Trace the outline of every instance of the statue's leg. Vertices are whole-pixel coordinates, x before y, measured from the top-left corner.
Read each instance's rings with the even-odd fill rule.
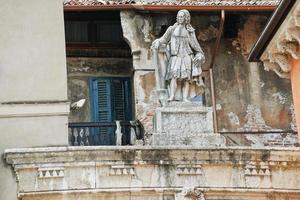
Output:
[[[177,87],[177,80],[174,78],[172,78],[170,82],[170,96],[168,100],[169,101],[173,101],[175,98],[175,94]]]
[[[183,81],[183,85],[184,83],[183,88],[183,101],[186,102],[190,102],[188,99],[189,93],[190,83],[187,81]]]

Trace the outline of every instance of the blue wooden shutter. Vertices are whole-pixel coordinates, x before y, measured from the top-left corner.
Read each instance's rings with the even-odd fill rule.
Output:
[[[124,89],[124,93],[125,99],[124,101],[125,105],[125,120],[128,121],[132,120],[132,102],[131,97],[132,99],[131,86],[131,82],[129,78],[128,79],[124,79],[123,85]]]
[[[98,79],[98,84],[97,82],[98,90],[98,109],[99,107],[98,114],[98,121],[101,122],[108,122],[112,121],[111,104],[111,81],[106,79]]]
[[[113,103],[113,116],[114,120],[120,120],[125,121],[125,111],[126,113],[125,106],[125,101],[124,86],[123,81],[119,79],[114,79],[113,81],[112,79],[112,83]]]
[[[111,94],[111,80],[107,79],[97,79],[95,78],[91,80],[91,94],[92,121],[97,122],[110,122],[112,121]],[[103,128],[95,128],[92,134],[93,134],[93,144],[96,145],[112,145],[115,143],[114,140],[113,128],[101,127]]]
[[[108,122],[112,121],[111,104],[111,80],[107,79],[97,79],[95,78],[91,80],[91,96],[90,96],[92,104],[92,121],[97,122]]]
[[[131,92],[130,78],[91,78],[91,97],[90,95],[91,101],[92,121],[97,122],[115,122],[116,120],[127,121],[132,120]],[[114,128],[97,128],[94,132],[95,145],[111,145],[115,144],[115,139]],[[128,128],[122,127],[123,137],[123,143],[128,145],[130,137],[130,129]]]
[[[116,120],[128,121],[132,120],[131,97],[131,92],[130,87],[131,87],[129,78],[122,78],[116,79],[115,77],[112,82],[112,98],[113,108],[113,119]],[[125,144],[129,144],[130,142],[130,127],[122,127],[123,136],[122,139],[122,143]]]

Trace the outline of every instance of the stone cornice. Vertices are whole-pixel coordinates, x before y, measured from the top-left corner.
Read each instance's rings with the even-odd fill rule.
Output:
[[[255,161],[292,162],[296,164],[300,164],[300,148],[248,148],[239,147],[239,148],[228,147],[224,148],[200,148],[185,146],[180,147],[101,147],[58,147],[36,148],[12,149],[5,150],[4,156],[7,163],[15,166],[18,165],[30,165],[48,163],[60,163],[75,162],[79,163],[98,162],[112,162],[124,160],[133,164],[152,163],[161,164],[176,163],[178,164],[191,161],[202,163],[235,163],[233,164]]]
[[[300,57],[298,49],[300,42],[300,3],[296,1],[295,5],[269,44],[267,48],[263,54],[260,58],[264,64],[264,69],[267,71],[273,70],[279,77],[283,78],[290,79],[291,59],[299,59]]]
[[[143,199],[150,196],[155,199],[172,196],[179,200],[188,194],[201,196],[210,199],[228,199],[233,196],[237,199],[241,199],[247,196],[249,200],[259,199],[263,200],[278,199],[282,197],[290,197],[296,199],[300,196],[299,172],[300,168],[300,148],[265,148],[261,149],[228,147],[224,148],[199,148],[187,146],[175,147],[128,147],[122,146],[110,147],[60,147],[17,149],[5,150],[4,157],[7,163],[12,165],[18,186],[18,194],[20,198],[36,200],[43,199],[59,199],[72,200],[79,197],[83,199],[104,199],[108,197],[115,199],[122,199],[133,196],[137,199]]]

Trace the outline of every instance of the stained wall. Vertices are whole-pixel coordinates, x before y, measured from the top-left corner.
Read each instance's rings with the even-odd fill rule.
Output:
[[[296,136],[290,133],[282,134],[244,134],[248,132],[291,132],[296,130],[294,111],[291,95],[290,81],[280,79],[274,74],[265,72],[261,63],[251,63],[247,62],[247,56],[267,22],[271,13],[227,13],[224,30],[213,68],[218,126],[218,131],[226,136],[228,145],[245,145],[264,146],[269,145],[273,146],[292,145],[296,142]],[[72,55],[67,58],[69,98],[72,102],[89,95],[88,82],[89,77],[100,76],[131,76],[133,81],[133,90],[135,118],[141,121],[146,131],[146,144],[151,144],[151,136],[153,132],[153,117],[156,109],[159,105],[155,90],[155,67],[152,61],[151,42],[162,35],[169,26],[175,23],[176,16],[175,12],[154,13],[129,11],[120,11],[120,18],[124,39],[129,46],[125,54],[117,56],[94,56],[94,58]],[[199,42],[205,53],[206,62],[202,68],[206,86],[205,97],[205,106],[212,106],[211,99],[211,88],[208,70],[212,60],[212,52],[214,51],[220,18],[217,12],[207,13],[193,12],[191,25],[195,28],[195,32]],[[69,121],[90,121],[90,108],[88,102],[83,109],[79,111],[71,112]],[[112,54],[121,50],[111,50]]]
[[[295,131],[295,120],[289,80],[285,80],[279,79],[276,75],[265,72],[260,63],[247,63],[247,56],[260,34],[268,20],[270,13],[230,13],[226,15],[225,28],[213,68],[217,110],[218,131],[224,133],[228,140],[228,145],[252,145],[256,146],[275,145],[293,145],[296,141],[296,136],[290,133],[284,134],[238,134],[236,133],[258,132],[279,132],[285,131],[290,132]],[[151,142],[152,120],[157,105],[158,107],[155,91],[155,79],[154,66],[151,62],[151,55],[149,58],[149,51],[151,44],[147,39],[153,40],[160,37],[165,31],[167,27],[173,24],[176,18],[176,13],[137,13],[125,11],[121,13],[121,19],[124,35],[130,45],[133,55],[133,66],[136,71],[134,75],[137,118],[143,122]],[[210,65],[213,51],[215,47],[215,43],[220,19],[218,13],[192,13],[192,24],[195,29],[196,35],[205,53],[207,61],[202,68],[207,88],[205,94],[206,106],[211,106],[211,96],[208,70]],[[232,132],[236,132],[233,134],[228,134]],[[148,84],[140,84],[146,82]]]
[[[62,0],[31,0],[25,1],[12,0],[8,1],[0,1],[0,13],[1,17],[0,24],[0,88],[1,92],[0,99],[0,130],[1,134],[0,147],[0,155],[2,159],[4,149],[11,148],[35,147],[44,146],[60,146],[68,144],[67,125],[68,121],[69,105],[67,101],[67,84],[66,61],[64,35],[63,3]],[[10,167],[1,159],[0,163],[0,199],[11,200],[17,200],[17,187],[15,177]]]

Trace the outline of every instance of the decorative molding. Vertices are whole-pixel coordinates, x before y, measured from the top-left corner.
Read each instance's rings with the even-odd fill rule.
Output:
[[[63,178],[64,176],[64,168],[62,167],[54,167],[52,168],[38,168],[38,178],[42,179],[47,178]]]
[[[67,199],[74,198],[73,192],[80,194],[89,191],[88,196],[92,194],[97,195],[109,190],[113,192],[119,191],[123,192],[128,190],[139,191],[151,190],[152,194],[167,194],[169,198],[177,195],[177,200],[187,200],[200,199],[204,196],[208,199],[221,199],[221,198],[209,196],[218,190],[222,192],[231,190],[234,194],[238,190],[245,192],[258,189],[260,194],[276,193],[281,190],[286,190],[285,194],[300,191],[299,177],[300,159],[300,148],[269,148],[257,149],[248,147],[204,148],[191,147],[187,146],[173,147],[164,146],[160,147],[135,147],[129,146],[99,147],[89,146],[87,147],[58,147],[15,149],[5,151],[4,158],[17,172],[18,196],[26,195],[29,200],[33,193],[43,194],[47,193],[58,195],[69,195]],[[233,185],[230,177],[235,177],[240,179]],[[219,177],[229,177],[223,182],[221,187]],[[181,193],[183,186],[193,189]],[[205,191],[201,198],[198,194]],[[144,198],[135,197],[139,200]],[[37,200],[43,197],[36,197]]]
[[[277,63],[273,63],[267,60],[265,61],[264,62],[264,68],[266,71],[270,71],[271,70],[275,72],[280,78],[284,78],[288,79],[290,78],[290,74],[289,72],[285,73],[287,72],[282,72],[281,68],[280,67]]]
[[[16,181],[18,184],[19,180],[19,173],[18,169],[14,168],[13,170],[15,174],[16,178]]]
[[[249,162],[245,167],[245,176],[270,176],[272,175],[269,167],[269,163],[267,162],[262,162],[258,163],[254,162]]]
[[[129,166],[115,165],[113,167],[112,165],[110,171],[109,175],[112,176],[135,176],[135,168],[133,166]]]
[[[203,173],[202,166],[200,165],[178,165],[176,170],[176,174],[179,175],[202,175]]]
[[[202,164],[224,163],[225,164],[236,164],[231,158],[233,153],[236,159],[241,160],[241,164],[247,164],[243,158],[245,155],[250,156],[254,156],[261,160],[266,154],[270,155],[269,162],[275,162],[272,158],[276,158],[276,162],[281,162],[293,163],[294,166],[300,166],[300,154],[296,153],[300,150],[298,147],[285,148],[273,147],[260,148],[246,147],[212,147],[208,148],[189,146],[180,146],[176,147],[164,146],[112,146],[70,146],[66,147],[55,147],[33,148],[5,149],[4,158],[8,164],[11,164],[15,167],[41,164],[48,164],[49,160],[44,158],[51,158],[51,163],[74,163],[74,158],[77,158],[76,163],[85,162],[100,162],[104,164],[110,164],[113,158],[117,161],[123,161],[125,155],[131,155],[126,160],[136,165],[152,161],[158,161],[164,164],[169,164],[169,158],[180,160],[175,165],[182,165],[190,164],[192,160],[186,160],[186,157],[193,157],[197,157],[198,162]],[[246,161],[256,161],[256,159],[249,159]],[[122,163],[116,166],[128,165]],[[141,155],[149,155],[146,157],[141,157]],[[181,153],[185,151],[185,155]]]
[[[291,63],[292,58],[297,60],[300,59],[299,53],[297,50],[299,46],[300,42],[300,4],[298,4],[295,10],[293,10],[288,17],[288,18],[283,24],[278,31],[271,42],[270,42],[268,47],[260,59],[263,61],[265,70],[268,71],[272,70],[281,78],[290,79]]]
[[[203,192],[197,189],[191,188],[183,188],[181,192],[176,194],[175,193],[174,199],[177,200],[205,200],[205,196]]]

